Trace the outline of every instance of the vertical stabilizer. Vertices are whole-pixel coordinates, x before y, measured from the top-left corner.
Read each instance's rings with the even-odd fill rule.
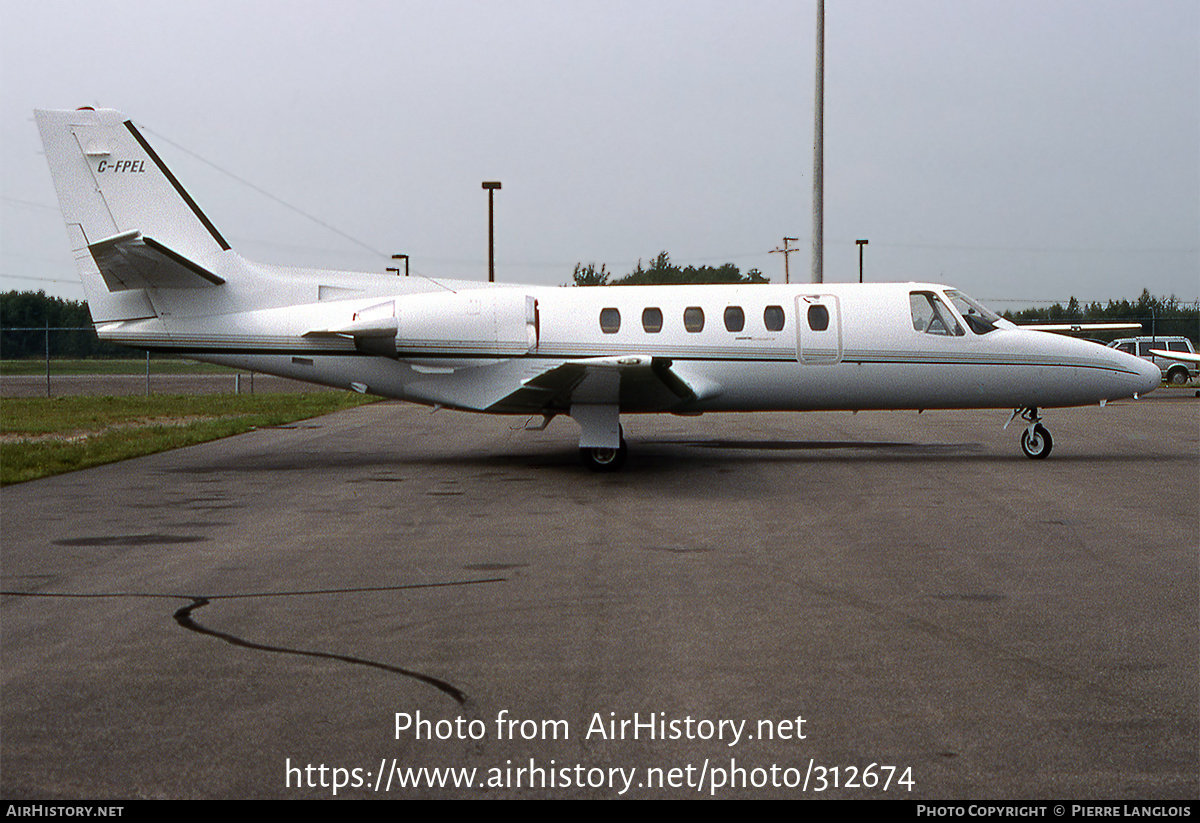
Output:
[[[225,282],[211,272],[220,268],[219,259],[230,247],[131,122],[117,111],[84,109],[73,111],[35,111],[36,117],[71,244],[95,322],[154,316],[147,289],[211,287]]]

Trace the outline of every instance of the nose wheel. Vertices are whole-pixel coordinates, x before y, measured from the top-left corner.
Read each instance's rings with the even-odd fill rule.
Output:
[[[1026,428],[1021,437],[1021,446],[1025,455],[1032,459],[1044,459],[1050,454],[1053,443],[1052,437],[1047,429],[1039,423]]]
[[[1053,440],[1051,434],[1041,423],[1042,419],[1036,406],[1025,409],[1016,409],[1010,419],[1009,423],[1019,415],[1030,424],[1021,435],[1020,441],[1022,450],[1026,456],[1032,459],[1043,459],[1049,456],[1053,446]]]

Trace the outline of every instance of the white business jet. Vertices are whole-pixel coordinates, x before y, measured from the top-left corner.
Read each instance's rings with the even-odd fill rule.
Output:
[[[1160,385],[1155,364],[1091,342],[1016,327],[958,290],[928,283],[560,288],[514,286],[272,266],[246,260],[234,252],[131,122],[116,110],[37,111],[37,119],[76,260],[99,338],[130,346],[438,407],[543,418],[568,415],[581,427],[580,448],[584,463],[597,472],[619,469],[627,452],[620,414],[664,412],[688,415],[722,411],[1008,408],[1027,422],[1020,444],[1030,458],[1045,458],[1053,445],[1039,410],[1135,397]]]

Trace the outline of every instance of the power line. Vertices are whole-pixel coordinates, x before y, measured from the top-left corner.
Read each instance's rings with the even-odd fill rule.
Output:
[[[0,199],[9,204],[18,205],[58,213],[59,209],[56,207],[41,203],[19,199],[8,196],[0,196]]]
[[[1148,248],[1055,247],[988,246],[978,245],[888,242],[881,240],[878,245],[884,247],[908,249],[935,250],[975,252],[1016,253],[1090,254],[1196,254],[1200,249],[1194,248]],[[876,241],[872,241],[872,245],[876,245]]]
[[[321,219],[295,206],[257,185],[241,177],[146,126],[142,126],[143,130],[256,192],[336,234],[379,257],[388,258],[387,254],[377,249]],[[450,291],[454,290],[435,279],[414,268],[413,273],[441,288]]]
[[[260,187],[190,150],[167,137],[143,125],[142,129],[194,158],[277,203],[350,241],[380,257],[387,258],[386,254],[319,218],[304,211]]]
[[[0,277],[15,279],[21,279],[48,282],[72,284],[82,286],[81,281],[77,278],[58,279],[52,278],[17,275],[13,275],[4,273],[0,273]]]

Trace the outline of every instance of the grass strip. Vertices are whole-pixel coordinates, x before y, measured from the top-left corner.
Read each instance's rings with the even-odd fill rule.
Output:
[[[139,359],[64,359],[50,358],[50,375],[144,375],[146,371],[146,361],[144,357]],[[224,366],[168,357],[151,358],[150,369],[151,375],[163,374],[235,374],[238,370]],[[0,376],[37,376],[46,374],[46,361],[41,359],[23,359],[19,360],[0,360]]]
[[[371,402],[374,398],[346,392],[315,392],[294,394],[232,395],[162,395],[143,397],[4,398],[0,404],[0,485],[7,485],[186,446],[243,433],[259,427],[280,425]]]

